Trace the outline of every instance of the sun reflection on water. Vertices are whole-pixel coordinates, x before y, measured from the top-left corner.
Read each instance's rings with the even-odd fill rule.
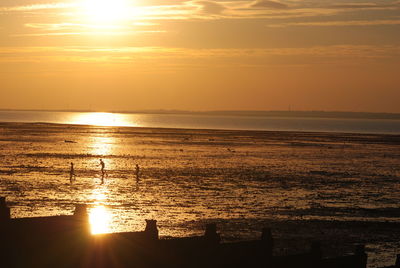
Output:
[[[98,202],[103,202],[107,200],[108,196],[107,195],[108,189],[103,188],[101,189],[94,189],[91,196],[91,199],[95,201],[93,202],[98,205],[101,204]]]
[[[102,205],[97,205],[90,210],[89,215],[89,220],[91,227],[91,233],[94,234],[98,234],[107,233],[111,232],[110,224],[112,219],[110,211],[104,206]]]
[[[90,148],[90,152],[91,154],[100,155],[109,155],[113,153],[114,139],[113,137],[93,137],[91,141],[91,143],[89,147]]]
[[[132,122],[132,120],[129,116],[124,114],[110,113],[80,113],[76,115],[70,120],[71,125],[72,124],[86,125],[105,126],[122,126],[137,127],[138,125],[134,122]]]
[[[102,204],[108,200],[108,191],[107,187],[100,187],[102,188],[93,189],[91,197],[92,201],[94,205],[89,211],[89,220],[91,227],[91,234],[98,234],[107,233],[111,232],[112,215],[108,208]]]

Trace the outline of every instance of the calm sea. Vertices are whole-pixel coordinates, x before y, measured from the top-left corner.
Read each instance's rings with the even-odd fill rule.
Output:
[[[120,126],[166,128],[210,129],[245,130],[288,131],[302,131],[356,133],[400,134],[400,120],[366,119],[309,118],[279,117],[243,116],[199,115],[187,114],[138,114],[100,113],[68,112],[24,111],[0,111],[0,122],[53,123],[90,125],[111,126]]]

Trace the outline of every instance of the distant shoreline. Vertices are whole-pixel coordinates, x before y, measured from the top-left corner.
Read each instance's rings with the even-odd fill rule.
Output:
[[[276,117],[299,118],[328,118],[332,119],[336,118],[341,119],[375,119],[400,120],[400,113],[385,113],[363,112],[330,111],[249,111],[222,110],[220,111],[196,111],[174,110],[144,110],[120,111],[116,110],[112,111],[77,110],[60,109],[58,110],[34,109],[0,109],[0,112],[69,112],[92,113],[102,113],[100,112],[109,113],[132,114],[148,114],[191,115],[214,116],[232,116],[255,117]]]

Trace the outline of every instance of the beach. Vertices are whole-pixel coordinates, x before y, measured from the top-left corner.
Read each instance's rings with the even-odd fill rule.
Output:
[[[0,195],[7,197],[8,206],[12,208],[12,217],[26,217],[71,214],[75,204],[86,203],[94,208],[101,206],[107,211],[108,219],[104,232],[116,232],[142,230],[146,219],[157,219],[161,237],[197,235],[203,233],[205,223],[216,222],[224,242],[258,238],[263,227],[271,227],[277,244],[276,254],[307,250],[311,241],[320,240],[326,254],[333,256],[351,252],[356,244],[366,244],[370,267],[392,264],[396,254],[400,252],[400,197],[399,193],[400,157],[400,135],[311,132],[179,129],[159,128],[105,127],[36,123],[0,123]],[[101,184],[100,158],[104,160],[107,175]],[[69,174],[71,161],[75,166],[76,181],[71,184]],[[135,178],[135,164],[140,165],[140,179]]]

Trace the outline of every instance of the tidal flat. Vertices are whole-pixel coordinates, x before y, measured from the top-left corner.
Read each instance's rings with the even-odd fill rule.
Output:
[[[142,230],[146,219],[157,219],[161,237],[198,235],[203,233],[205,223],[216,222],[224,242],[258,238],[262,227],[271,227],[276,241],[275,255],[307,251],[310,241],[320,240],[327,257],[350,253],[356,244],[366,244],[370,268],[393,264],[395,256],[400,250],[400,135],[334,133],[212,130],[203,130],[152,128],[105,127],[32,123],[0,123],[0,196],[6,196],[13,217],[28,217],[71,214],[75,204],[85,203],[90,205],[93,212],[101,206],[106,217],[102,231],[111,232]],[[107,175],[101,185],[99,159],[104,159]],[[69,171],[71,161],[75,166],[76,181],[70,183]],[[140,176],[138,181],[135,172],[135,164],[140,165]]]

